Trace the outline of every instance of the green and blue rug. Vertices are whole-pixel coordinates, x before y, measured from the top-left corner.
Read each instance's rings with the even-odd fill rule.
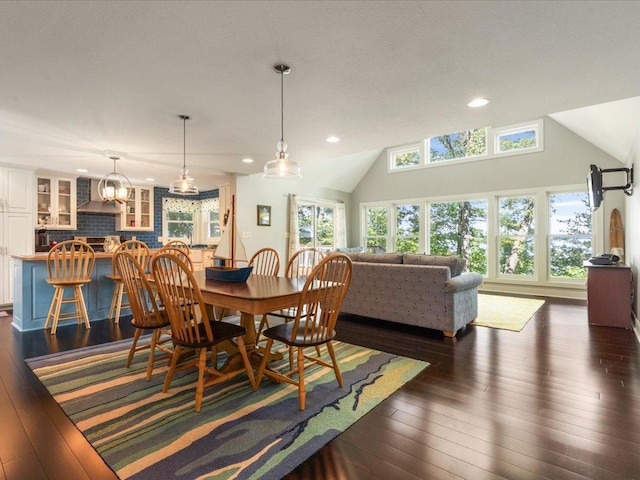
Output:
[[[167,365],[157,365],[150,383],[145,381],[145,369],[148,352],[138,352],[130,369],[124,368],[130,340],[26,360],[28,364],[77,427],[121,479],[280,479],[425,368],[428,363],[339,342],[334,343],[345,385],[339,388],[332,370],[313,366],[306,371],[307,387],[306,411],[298,411],[297,387],[264,380],[255,393],[244,375],[205,390],[201,411],[194,413],[195,372],[182,372],[175,376],[168,394],[161,393]]]

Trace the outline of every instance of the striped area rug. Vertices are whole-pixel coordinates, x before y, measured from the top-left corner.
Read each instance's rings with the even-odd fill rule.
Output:
[[[166,371],[166,361],[157,366],[150,382],[145,382],[145,366],[148,352],[137,353],[130,369],[123,368],[131,341],[123,341],[30,359],[27,363],[77,427],[121,479],[280,479],[426,367],[427,363],[339,342],[334,343],[345,385],[339,388],[332,370],[314,366],[306,371],[307,385],[306,411],[298,410],[297,387],[263,380],[259,391],[253,392],[245,376],[241,375],[230,381],[206,389],[200,413],[194,413],[195,372],[181,372],[175,376],[169,392],[162,394],[162,385]]]

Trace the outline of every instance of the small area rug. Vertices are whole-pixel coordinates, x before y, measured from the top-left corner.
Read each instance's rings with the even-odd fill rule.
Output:
[[[264,380],[258,392],[253,392],[245,375],[239,375],[232,380],[206,389],[200,413],[194,413],[194,401],[196,373],[185,371],[176,375],[167,394],[161,392],[166,370],[166,362],[156,366],[150,383],[145,381],[145,368],[148,351],[138,352],[130,369],[124,367],[131,340],[44,356],[26,361],[65,412],[105,461],[121,479],[280,479],[430,364],[341,342],[334,343],[345,386],[339,388],[332,370],[315,366],[306,370],[307,392],[305,411],[299,411],[297,387]],[[275,367],[288,365],[288,359]]]
[[[496,295],[478,294],[478,316],[471,324],[482,326],[513,331],[521,331],[530,319],[540,307],[544,304],[544,300],[519,297]]]

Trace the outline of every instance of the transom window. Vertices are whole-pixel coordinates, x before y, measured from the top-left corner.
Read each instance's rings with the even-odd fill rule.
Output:
[[[427,139],[429,155],[429,162],[433,163],[479,156],[487,156],[487,128],[478,128],[480,129],[469,130],[461,132],[457,132]]]
[[[428,138],[421,144],[412,144],[388,149],[388,158],[389,172],[396,172],[411,169],[445,164],[452,161],[464,161],[535,152],[543,150],[543,120],[539,119],[528,123],[497,128],[491,127],[485,127],[450,133]]]

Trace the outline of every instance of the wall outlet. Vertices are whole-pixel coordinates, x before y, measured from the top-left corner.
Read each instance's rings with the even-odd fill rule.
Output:
[[[135,241],[136,240],[136,236],[134,234],[131,238],[131,240]]]
[[[158,243],[163,243],[164,241],[164,237],[162,236],[158,236],[157,239]]]
[[[251,232],[247,231],[243,231],[242,233],[241,231],[241,238],[245,239],[250,238],[251,238]]]

